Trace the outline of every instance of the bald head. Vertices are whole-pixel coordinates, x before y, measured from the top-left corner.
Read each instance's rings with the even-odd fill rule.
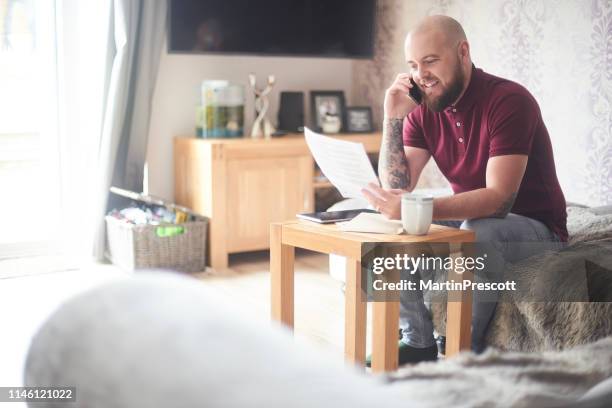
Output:
[[[418,23],[418,24],[408,35],[406,39],[406,45],[409,45],[413,37],[435,37],[447,46],[451,47],[456,45],[463,41],[467,41],[465,33],[459,22],[452,18],[444,15],[435,15],[426,17]]]
[[[454,103],[460,98],[468,84],[471,77],[472,64],[468,44],[465,33],[459,22],[449,16],[436,15],[423,18],[407,36],[405,44],[406,61],[414,80],[422,91],[425,103],[434,111],[438,111]]]

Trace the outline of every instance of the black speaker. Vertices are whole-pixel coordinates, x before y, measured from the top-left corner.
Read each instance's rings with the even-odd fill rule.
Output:
[[[304,124],[304,92],[281,92],[280,97],[280,105],[278,113],[278,128],[280,131],[291,132],[302,132]]]

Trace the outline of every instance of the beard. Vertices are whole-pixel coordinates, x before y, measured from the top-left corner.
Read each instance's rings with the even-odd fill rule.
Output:
[[[452,80],[440,96],[434,97],[423,92],[423,100],[427,107],[429,109],[435,112],[440,112],[455,102],[462,92],[464,80],[464,75],[459,62],[457,60],[456,68]]]

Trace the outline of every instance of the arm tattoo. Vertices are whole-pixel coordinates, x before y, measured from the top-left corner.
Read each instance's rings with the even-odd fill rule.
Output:
[[[517,195],[516,191],[509,196],[493,214],[491,214],[491,217],[498,218],[505,218],[510,211],[515,201]]]
[[[402,129],[403,131],[403,119],[392,118],[390,119],[385,119],[383,125],[383,131],[382,144],[379,159],[379,173],[383,188],[408,189],[410,185],[410,176],[408,162],[404,151]]]

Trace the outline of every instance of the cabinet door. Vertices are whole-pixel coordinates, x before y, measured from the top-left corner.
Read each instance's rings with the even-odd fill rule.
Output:
[[[294,219],[297,213],[314,210],[313,175],[313,163],[310,155],[280,158],[242,159],[227,160],[227,247],[229,252],[263,249],[269,248],[269,223]]]

